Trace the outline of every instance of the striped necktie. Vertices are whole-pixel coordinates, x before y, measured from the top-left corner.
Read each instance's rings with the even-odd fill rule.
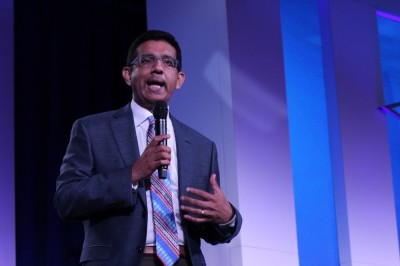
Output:
[[[156,250],[158,258],[162,261],[164,265],[169,266],[173,265],[179,259],[179,246],[176,226],[172,202],[172,197],[170,187],[170,179],[169,172],[167,172],[167,179],[159,179],[157,168],[151,176],[151,187],[150,185],[153,209],[153,216],[156,241]],[[149,123],[149,129],[147,135],[147,144],[149,144],[155,135],[155,120],[153,116],[148,117]]]

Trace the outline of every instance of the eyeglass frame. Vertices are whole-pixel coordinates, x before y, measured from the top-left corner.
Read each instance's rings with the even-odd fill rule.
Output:
[[[149,54],[142,54],[144,55],[139,55],[135,58],[129,63],[129,66],[138,65],[139,67],[146,66],[151,66],[155,64],[157,62],[155,61],[161,60],[162,66],[168,68],[174,68],[178,69],[179,72],[180,70],[180,60],[169,56],[165,56],[157,57],[155,55]],[[149,63],[148,65],[146,64],[142,65],[140,61],[142,57],[147,57],[152,59],[153,60],[154,58],[154,62]],[[164,61],[166,59],[170,59],[174,62],[174,66],[172,66],[166,65]]]

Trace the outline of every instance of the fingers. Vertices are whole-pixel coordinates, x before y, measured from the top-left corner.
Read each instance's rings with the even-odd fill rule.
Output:
[[[209,211],[199,209],[201,210],[197,210],[197,214],[191,213],[193,212],[187,212],[191,214],[185,214],[183,217],[187,220],[196,223],[202,223],[211,222],[213,221],[212,217],[213,216],[208,213]]]
[[[164,140],[168,140],[170,137],[169,133],[164,135],[159,135],[155,136],[152,140],[148,145],[147,148],[148,146],[155,147],[153,146],[158,146],[160,142]]]
[[[145,162],[148,163],[153,166],[154,163],[158,164],[154,167],[157,167],[161,165],[169,165],[171,158],[171,148],[168,146],[163,145],[159,145],[159,142],[169,138],[171,136],[167,134],[168,135],[163,135],[155,136],[153,140],[146,147],[141,157],[145,157]]]
[[[171,156],[171,149],[169,146],[163,145],[159,145],[160,142],[169,138],[171,138],[170,137],[169,133],[165,135],[159,135],[154,137],[153,139],[146,148],[143,154],[147,156],[148,158],[147,162],[152,168],[156,168],[162,165],[168,165],[170,164]]]
[[[183,216],[186,220],[197,223],[214,222],[215,217],[216,215],[214,210],[213,209],[212,205],[204,201],[198,200],[196,200],[192,201],[192,198],[188,197],[183,197],[184,199],[187,203],[191,202],[195,204],[193,205],[181,205],[181,209],[186,212]]]
[[[192,216],[194,217],[201,218],[208,218],[212,216],[213,212],[214,211],[209,209],[203,208],[199,208],[183,205],[181,209],[184,210]]]
[[[195,188],[188,187],[186,190],[187,192],[197,196],[203,199],[204,200],[212,200],[213,198],[213,194],[211,194],[205,191]],[[193,198],[184,197],[191,201],[190,203],[193,204],[197,204],[195,203],[199,202],[199,201]]]
[[[155,136],[153,140],[146,147],[139,159],[132,165],[132,182],[136,182],[151,175],[159,166],[165,165],[169,165],[171,161],[171,147],[163,145],[159,145],[159,142],[164,140],[170,138],[170,135],[166,134],[167,135],[161,135]]]
[[[205,191],[195,188],[194,188],[189,187],[185,190],[190,193],[198,196],[206,200],[212,200],[217,193],[218,195],[221,191],[221,190],[216,180],[216,174],[212,174],[210,178],[210,183],[212,188],[214,192],[214,194],[211,194]]]
[[[142,163],[146,165],[149,169],[153,171],[158,167],[162,165],[169,165],[171,160],[171,152],[169,147],[165,146],[156,146],[158,147],[150,148],[146,149],[143,153],[141,157],[143,158]]]
[[[232,208],[229,202],[220,188],[216,179],[216,175],[214,173],[210,178],[210,183],[213,193],[209,193],[205,191],[195,188],[189,187],[185,190],[189,193],[189,195],[180,197],[182,202],[181,209],[186,212],[183,217],[188,220],[196,223],[211,222],[217,224],[223,224],[227,222],[232,218],[234,213]]]
[[[185,203],[181,205],[181,209],[187,213],[183,217],[188,220],[194,222],[199,223],[208,222],[212,221],[212,204],[213,198],[212,200],[212,195],[204,191],[194,188],[187,188],[186,190],[187,192],[197,196],[197,199],[190,196],[181,196],[181,201]]]
[[[221,191],[216,180],[216,174],[212,174],[210,178],[210,182],[211,186],[214,191],[214,194],[212,194],[200,189],[189,187],[185,190],[189,193],[198,196],[201,200],[190,197],[188,197],[182,196],[182,200],[187,202],[193,205],[197,206],[201,208],[204,208],[209,207],[204,204],[204,202],[211,201],[215,200],[215,195]]]
[[[207,199],[196,199],[191,197],[185,196],[181,196],[181,200],[196,208],[196,210],[199,209],[204,209],[209,208],[210,203],[209,205],[208,201],[210,201],[210,198],[207,202]],[[184,210],[185,210],[193,212],[193,208],[188,207],[184,205],[183,204]]]

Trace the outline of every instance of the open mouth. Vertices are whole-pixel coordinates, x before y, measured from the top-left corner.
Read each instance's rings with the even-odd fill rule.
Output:
[[[146,83],[150,89],[155,89],[155,90],[159,89],[163,87],[165,87],[165,82],[157,80],[148,80]]]

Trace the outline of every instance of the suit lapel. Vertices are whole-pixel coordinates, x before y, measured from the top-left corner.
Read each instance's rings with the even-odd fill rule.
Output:
[[[136,134],[134,126],[133,116],[129,104],[116,112],[113,116],[114,119],[111,122],[111,127],[117,144],[122,157],[126,166],[131,165],[133,161],[137,159],[139,155],[138,145],[136,139]]]
[[[126,167],[131,166],[133,162],[137,160],[140,156],[137,140],[136,131],[134,127],[133,115],[129,104],[124,107],[118,110],[113,116],[114,119],[112,120],[110,125],[114,135],[114,137],[124,162]],[[140,182],[138,191],[141,198],[146,206],[146,198],[144,186],[144,182]]]
[[[179,181],[179,195],[186,195],[185,190],[190,184],[192,180],[191,179],[192,174],[191,173],[192,170],[190,166],[192,160],[190,151],[191,147],[191,142],[188,134],[184,126],[180,122],[170,115],[173,124],[175,136],[177,151],[178,171]]]

